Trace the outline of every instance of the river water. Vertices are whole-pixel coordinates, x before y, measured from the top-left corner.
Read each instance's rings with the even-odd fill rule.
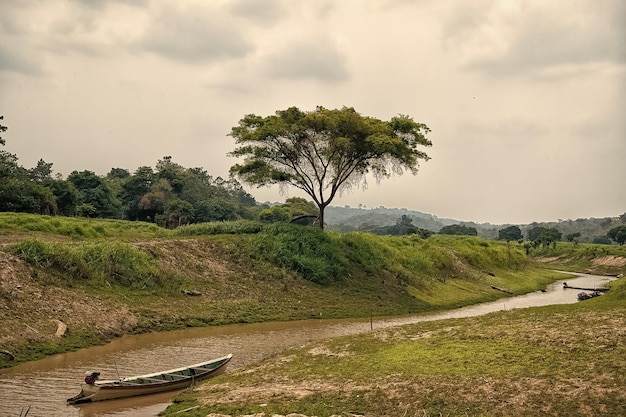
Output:
[[[545,292],[541,291],[439,313],[368,320],[310,320],[304,321],[221,326],[121,337],[105,345],[77,351],[23,364],[10,369],[0,370],[0,417],[17,417],[28,412],[28,417],[95,417],[116,416],[135,417],[154,416],[167,407],[178,392],[172,392],[133,398],[67,406],[66,399],[80,392],[80,384],[87,370],[100,371],[102,379],[112,379],[176,368],[232,353],[233,357],[229,369],[245,366],[277,354],[286,349],[299,346],[315,340],[360,333],[382,328],[425,321],[476,316],[497,311],[546,305],[576,303],[579,290],[563,288],[563,280],[549,286]],[[583,275],[566,281],[571,287],[596,288],[604,286],[611,278],[592,275]]]

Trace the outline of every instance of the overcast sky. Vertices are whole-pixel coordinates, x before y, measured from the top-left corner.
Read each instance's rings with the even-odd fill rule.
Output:
[[[626,0],[217,0],[2,0],[0,7],[0,114],[4,115],[6,151],[17,154],[19,164],[31,169],[41,157],[64,177],[74,170],[90,170],[104,176],[111,168],[127,168],[131,173],[141,166],[153,166],[165,155],[187,168],[202,167],[212,176],[228,177],[228,168],[238,161],[226,155],[236,147],[229,131],[246,114],[268,115],[291,106],[310,111],[319,105],[329,108],[353,107],[361,114],[385,120],[402,113],[430,126],[432,147],[425,149],[432,159],[421,164],[419,173],[392,178],[339,196],[331,205],[408,208],[448,218],[497,224],[613,216],[626,212]],[[278,188],[245,188],[259,201],[281,201],[298,193],[279,194]]]

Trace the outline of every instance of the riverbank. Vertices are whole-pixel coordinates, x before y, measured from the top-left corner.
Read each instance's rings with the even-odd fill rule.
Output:
[[[309,344],[253,366],[236,370],[199,386],[177,398],[174,404],[159,415],[170,416],[186,408],[185,416],[266,416],[291,414],[322,417],[347,415],[370,416],[457,416],[480,417],[583,416],[593,417],[626,415],[626,393],[622,390],[626,383],[626,282],[622,279],[613,282],[609,294],[575,304],[506,311],[476,317],[419,323]]]
[[[59,353],[106,342],[123,335],[198,326],[321,318],[387,316],[444,310],[538,290],[561,277],[546,268],[596,271],[613,275],[624,274],[624,248],[615,246],[558,244],[527,256],[522,246],[470,237],[433,236],[425,240],[415,236],[383,237],[357,233],[337,234],[294,226],[260,226],[256,224],[220,224],[170,231],[149,224],[0,213],[0,351],[0,366],[5,367]],[[492,398],[506,404],[522,400],[492,393],[483,385],[476,400],[468,400],[465,412],[455,407],[465,402],[473,384],[496,380],[497,392],[514,385],[523,391],[525,382],[537,377],[521,371],[527,367],[541,370],[543,389],[554,382],[576,390],[576,380],[541,369],[541,358],[560,359],[551,349],[566,358],[580,354],[575,364],[581,365],[586,354],[600,355],[604,347],[623,356],[623,343],[610,341],[613,336],[622,338],[624,291],[613,292],[581,304],[596,310],[593,314],[579,315],[573,310],[555,310],[544,315],[496,318],[494,322],[477,322],[463,331],[466,322],[452,321],[444,327],[417,327],[414,331],[398,335],[381,333],[376,338],[346,343],[345,350],[327,344],[290,354],[240,374],[227,375],[243,387],[249,375],[251,393],[257,384],[271,391],[272,385],[301,387],[303,394],[276,395],[277,404],[236,390],[228,397],[206,393],[180,396],[167,414],[188,407],[192,416],[216,411],[235,415],[256,410],[301,410],[309,415],[329,415],[342,407],[364,413],[398,415],[393,406],[414,405],[405,415],[464,415],[487,416],[527,416],[540,414],[541,395],[532,396],[531,412],[525,414],[525,407],[492,409]],[[624,398],[610,385],[626,372],[618,357],[612,369],[606,362],[586,358],[596,368],[600,394],[591,397],[612,413]],[[523,346],[524,334],[547,322],[546,356],[534,355],[532,345],[525,345],[521,358],[516,353],[517,345]],[[575,339],[582,319],[592,325],[591,340],[609,341],[586,348],[584,339]],[[473,352],[494,354],[479,371],[472,371]],[[436,369],[422,372],[408,365],[410,361],[436,364]],[[219,378],[217,393],[229,393],[233,386]],[[298,369],[307,364],[320,364],[319,373]],[[334,367],[332,360],[347,357],[353,361]],[[389,368],[387,358],[404,359]],[[384,402],[388,389],[393,394],[394,402]],[[552,402],[557,400],[551,396],[546,408],[554,415]],[[563,330],[575,332],[571,339],[561,336]],[[345,369],[349,379],[331,371]],[[276,371],[275,378],[264,374],[264,369]],[[426,337],[428,345],[412,345]],[[591,395],[594,389],[587,387],[580,392]],[[568,367],[569,375],[576,375],[576,367]],[[431,340],[438,351],[428,352]],[[411,389],[424,396],[410,397]],[[406,347],[406,351],[392,350],[394,346]],[[352,344],[365,350],[350,351]],[[491,326],[501,330],[492,335]],[[469,381],[457,387],[456,381]],[[551,320],[552,313],[562,320]],[[559,344],[570,347],[559,351]],[[279,368],[291,364],[296,368]]]
[[[0,367],[5,367],[55,354],[104,343],[122,335],[223,324],[297,320],[315,318],[348,318],[399,315],[449,309],[541,289],[558,278],[558,274],[536,267],[521,247],[470,237],[433,236],[427,240],[415,236],[387,237],[356,233],[343,234],[323,233],[316,229],[293,226],[266,226],[247,223],[204,225],[171,231],[144,223],[0,213],[0,321]]]

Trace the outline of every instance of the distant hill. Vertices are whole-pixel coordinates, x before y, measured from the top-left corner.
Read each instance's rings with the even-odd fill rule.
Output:
[[[448,225],[459,224],[475,227],[479,233],[480,236],[488,238],[496,235],[499,229],[495,226],[490,224],[479,224],[472,222],[462,222],[457,220],[445,218],[440,218],[435,215],[421,212],[404,208],[387,208],[383,207],[371,208],[354,208],[347,206],[342,207],[328,206],[325,211],[325,220],[328,230],[333,230],[343,232],[358,230],[365,231],[374,227],[394,225],[403,215],[410,217],[413,225],[420,228],[429,230],[436,233],[443,227]]]
[[[346,206],[342,207],[330,206],[325,209],[325,221],[328,229],[340,232],[359,231],[369,231],[377,227],[394,225],[404,215],[410,217],[416,227],[429,230],[436,233],[444,226],[456,224],[475,227],[479,236],[488,239],[497,239],[499,230],[512,224],[495,225],[488,223],[465,222],[447,218],[440,218],[435,215],[404,208],[387,208],[382,206],[375,208],[354,207]],[[580,233],[580,237],[575,239],[580,243],[610,243],[606,235],[609,230],[626,223],[626,212],[620,216],[601,218],[582,218],[574,220],[560,220],[556,222],[534,222],[526,225],[516,224],[525,236],[528,230],[536,227],[555,228],[561,232],[565,241],[567,234]]]

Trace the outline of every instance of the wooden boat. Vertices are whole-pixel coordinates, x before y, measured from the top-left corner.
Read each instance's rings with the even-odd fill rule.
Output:
[[[89,402],[123,398],[156,393],[173,390],[184,389],[197,382],[223,373],[232,357],[232,353],[229,355],[209,361],[166,371],[115,380],[97,380],[98,372],[88,373],[84,384],[81,384],[81,392],[74,397],[67,399],[68,404],[77,404]]]

